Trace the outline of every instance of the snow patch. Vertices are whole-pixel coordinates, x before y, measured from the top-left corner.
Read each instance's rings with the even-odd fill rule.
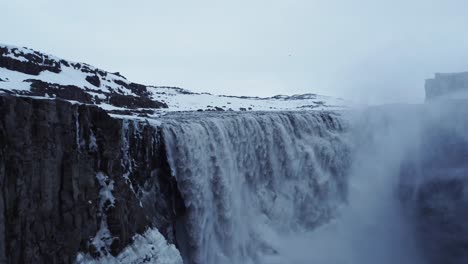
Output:
[[[241,97],[216,95],[205,93],[200,94],[187,92],[187,91],[169,87],[157,87],[151,86],[147,88],[152,95],[152,99],[164,102],[169,106],[163,111],[190,111],[205,110],[244,111],[274,111],[297,110],[324,110],[343,109],[345,105],[345,101],[343,99],[311,94],[287,96],[281,95],[267,98],[251,97]]]
[[[76,264],[140,264],[144,263],[167,264],[183,264],[183,263],[180,253],[174,245],[168,243],[164,237],[160,233],[157,229],[149,229],[142,235],[135,235],[133,239],[133,243],[125,248],[118,256],[107,255],[99,259],[94,259],[88,254],[79,253],[76,259]]]
[[[36,76],[13,71],[0,67],[0,79],[8,81],[0,82],[0,88],[18,94],[25,94],[31,90],[31,83],[24,80],[32,79],[64,86],[71,85],[82,89],[93,98],[98,98],[105,101],[108,94],[116,94],[140,97],[142,92],[148,95],[151,100],[168,104],[168,109],[147,109],[143,108],[128,110],[127,108],[114,106],[104,102],[94,102],[104,110],[118,114],[123,114],[134,119],[140,110],[149,110],[140,115],[153,119],[157,118],[158,112],[189,111],[274,111],[331,110],[339,110],[350,107],[351,103],[342,99],[318,95],[313,93],[292,96],[280,95],[267,98],[239,96],[214,95],[207,93],[195,93],[178,87],[156,86],[145,86],[141,91],[129,89],[131,83],[119,74],[107,72],[86,64],[67,61],[28,49],[10,46],[0,45],[9,49],[7,55],[19,60],[25,57],[16,57],[16,53],[22,53],[26,54],[33,53],[52,60],[60,64],[61,73],[56,73],[45,70]],[[88,82],[87,77],[98,78],[100,85],[96,86]],[[151,110],[155,111],[155,114],[151,114]],[[57,95],[48,95],[54,97]],[[120,113],[114,111],[121,111]]]

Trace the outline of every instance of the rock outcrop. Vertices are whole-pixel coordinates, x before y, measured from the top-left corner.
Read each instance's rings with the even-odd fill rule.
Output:
[[[118,108],[126,108],[130,109],[143,108],[149,108],[156,109],[168,107],[166,103],[156,100],[152,98],[147,86],[130,82],[119,74],[107,72],[84,63],[80,63],[70,62],[59,58],[26,48],[13,47],[0,45],[0,67],[13,72],[18,72],[23,74],[29,78],[21,80],[20,83],[30,84],[27,89],[18,89],[21,85],[12,89],[0,89],[6,93],[32,96],[49,97],[75,101],[88,104],[94,104],[98,105],[105,103]],[[44,75],[50,74],[49,78],[42,75]],[[65,79],[66,84],[57,82],[64,82]],[[67,80],[72,76],[71,80]]]
[[[425,83],[426,101],[435,99],[443,97],[454,98],[468,98],[468,72],[463,72],[459,73],[436,73],[434,78],[431,79],[427,79]]]

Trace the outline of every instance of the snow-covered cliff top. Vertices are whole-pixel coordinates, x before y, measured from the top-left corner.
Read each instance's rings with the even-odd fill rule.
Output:
[[[0,92],[23,96],[33,96],[43,98],[57,98],[89,104],[94,104],[114,114],[150,116],[156,113],[171,111],[269,111],[300,110],[331,110],[344,108],[346,104],[342,99],[312,94],[295,95],[291,96],[280,95],[267,98],[215,95],[207,93],[196,93],[176,87],[151,86],[134,83],[128,80],[118,72],[114,73],[105,71],[84,63],[73,62],[26,48],[4,45],[0,45]]]

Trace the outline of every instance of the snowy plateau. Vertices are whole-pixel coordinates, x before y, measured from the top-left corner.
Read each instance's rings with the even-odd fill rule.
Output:
[[[345,107],[345,103],[343,99],[313,94],[306,94],[289,96],[279,95],[268,98],[214,95],[207,93],[196,93],[177,87],[148,86],[131,82],[119,73],[111,73],[83,63],[72,62],[36,51],[31,49],[5,45],[0,45],[0,57],[2,67],[0,69],[0,91],[11,94],[49,98],[61,98],[67,100],[96,105],[114,114],[133,115],[149,117],[156,117],[162,113],[174,111],[270,111],[297,110],[326,110],[341,109]]]

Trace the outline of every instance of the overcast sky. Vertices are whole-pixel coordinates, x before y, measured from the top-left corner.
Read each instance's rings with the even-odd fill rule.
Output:
[[[202,91],[220,94],[269,96],[279,94],[316,93],[352,99],[367,103],[420,102],[424,96],[424,79],[431,77],[434,72],[449,72],[468,71],[468,1],[464,0],[236,0],[229,1],[186,0],[85,0],[75,1],[53,0],[7,0],[2,2],[0,41],[7,44],[29,47],[75,61],[86,62],[109,71],[119,71],[130,80],[146,84],[179,86],[195,91]]]

